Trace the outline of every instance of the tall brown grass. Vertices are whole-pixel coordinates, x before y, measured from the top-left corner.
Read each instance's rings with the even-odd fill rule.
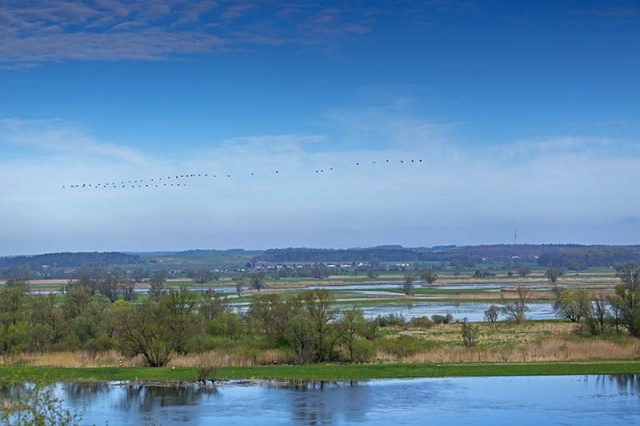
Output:
[[[533,321],[518,325],[505,322],[479,324],[480,332],[476,340],[476,346],[463,347],[460,324],[444,324],[425,329],[396,330],[398,334],[403,334],[429,342],[429,349],[400,358],[393,354],[378,350],[372,362],[440,363],[523,362],[550,362],[602,360],[628,360],[640,357],[640,340],[628,337],[624,338],[585,337],[576,335],[575,325],[569,323]],[[95,353],[81,352],[28,353],[0,357],[0,365],[19,365],[63,367],[140,367],[146,365],[143,357],[126,358],[115,350]],[[217,350],[181,356],[175,354],[168,366],[177,367],[206,367],[247,366],[271,364],[292,364],[296,358],[291,350],[275,349],[259,350],[235,350]]]
[[[408,363],[451,363],[510,362],[550,362],[573,361],[606,360],[622,360],[636,358],[640,353],[640,344],[636,342],[619,343],[603,340],[596,340],[574,341],[561,338],[552,338],[540,343],[503,349],[490,349],[475,347],[470,348],[462,347],[442,347],[411,355],[400,361]]]

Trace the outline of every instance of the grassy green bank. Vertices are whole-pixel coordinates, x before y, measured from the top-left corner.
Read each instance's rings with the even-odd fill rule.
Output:
[[[223,367],[218,369],[215,375],[217,380],[230,379],[320,380],[355,380],[403,378],[456,377],[492,376],[568,375],[603,374],[640,374],[640,360],[620,362],[550,363],[468,364],[398,364],[356,365],[322,364],[290,366]],[[45,367],[0,367],[0,380],[15,381],[33,380],[94,382],[111,381],[192,381],[198,377],[198,368],[67,368]]]

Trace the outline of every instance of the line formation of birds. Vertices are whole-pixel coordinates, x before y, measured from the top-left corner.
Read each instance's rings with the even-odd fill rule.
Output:
[[[95,188],[99,189],[136,188],[184,187],[186,187],[185,179],[202,178],[231,178],[232,174],[225,174],[221,175],[217,174],[202,173],[194,174],[196,173],[189,174],[171,175],[143,180],[145,179],[116,181],[101,183],[86,183],[66,185],[61,186],[64,189],[82,189]],[[422,159],[412,160],[399,160],[399,164],[422,163]],[[327,169],[316,169],[314,173],[324,173],[334,171],[332,166]],[[365,163],[356,162],[355,165],[357,167]],[[390,160],[386,160],[380,163],[393,163]],[[279,170],[275,170],[273,174],[281,174]],[[255,176],[254,172],[250,172],[250,176]],[[371,164],[378,164],[374,160]]]

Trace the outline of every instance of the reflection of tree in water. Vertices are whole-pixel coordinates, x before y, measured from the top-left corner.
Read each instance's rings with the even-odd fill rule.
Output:
[[[353,422],[363,422],[370,403],[369,398],[369,390],[367,386],[360,386],[354,381],[337,382],[309,381],[303,382],[297,381],[295,382],[279,383],[276,387],[286,387],[294,421],[309,425],[334,424],[341,419]]]
[[[130,385],[123,388],[124,392],[123,397],[118,404],[118,408],[126,411],[130,410],[133,406],[138,406],[140,411],[145,412],[150,412],[159,407],[182,406],[190,406],[197,405],[203,395],[216,395],[218,391],[216,387],[190,385],[183,386],[158,386],[136,385]]]
[[[59,385],[64,394],[64,399],[74,405],[87,405],[92,403],[98,396],[102,399],[102,394],[108,393],[110,389],[110,384],[105,382],[91,383],[65,382]]]
[[[640,374],[618,374],[614,375],[602,375],[596,376],[596,381],[601,385],[605,385],[608,383],[615,383],[616,386],[619,393],[632,394],[636,394],[640,396]]]

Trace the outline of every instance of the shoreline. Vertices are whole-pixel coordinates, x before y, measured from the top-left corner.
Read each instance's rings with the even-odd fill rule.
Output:
[[[220,367],[207,379],[216,381],[233,380],[295,380],[340,381],[411,378],[517,376],[581,375],[604,374],[640,374],[640,361],[563,362],[527,363],[500,363],[386,364],[318,364],[296,365],[275,365],[244,367]],[[163,367],[103,367],[81,368],[49,367],[0,366],[0,382],[44,381],[49,382],[98,382],[129,381],[137,383],[166,382],[197,382],[199,367],[181,367],[177,368]]]

